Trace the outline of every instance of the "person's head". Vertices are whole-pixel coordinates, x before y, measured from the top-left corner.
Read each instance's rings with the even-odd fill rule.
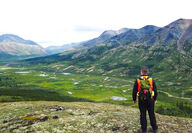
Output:
[[[144,67],[141,69],[141,75],[148,75],[148,68]]]

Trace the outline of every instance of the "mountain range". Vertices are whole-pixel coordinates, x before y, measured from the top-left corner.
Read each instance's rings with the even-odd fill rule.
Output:
[[[25,40],[18,36],[10,34],[5,34],[0,36],[0,53],[1,57],[6,56],[19,56],[40,55],[53,54],[60,53],[64,51],[73,51],[85,49],[99,45],[107,44],[108,45],[123,45],[131,43],[143,44],[152,45],[157,44],[161,45],[165,45],[175,42],[173,41],[177,41],[177,46],[178,50],[182,50],[183,49],[183,45],[185,41],[192,42],[191,35],[192,37],[192,20],[188,19],[179,19],[163,27],[159,27],[151,25],[148,25],[138,29],[123,28],[119,30],[115,31],[116,30],[108,30],[103,32],[99,37],[86,41],[75,43],[67,44],[60,46],[50,46],[44,49],[39,45],[35,42],[29,40]]]
[[[158,44],[163,45],[169,44],[173,41],[177,40],[177,44],[180,50],[185,40],[192,41],[191,39],[192,33],[191,34],[192,28],[192,20],[190,19],[179,19],[171,23],[164,27],[160,27],[162,28],[156,26],[150,25],[145,26],[139,29],[129,29],[127,28],[121,29],[118,31],[113,31],[111,30],[103,32],[98,38],[95,38],[84,43],[83,44],[84,46],[91,45],[91,46],[103,43],[114,44],[123,44],[136,42],[137,43],[144,43],[148,45]]]
[[[166,45],[172,43],[173,41],[177,41],[178,49],[182,51],[182,44],[183,44],[185,40],[192,41],[191,37],[192,21],[192,20],[188,19],[179,19],[163,27],[159,27],[151,25],[148,25],[138,29],[123,28],[117,31],[113,30],[104,31],[99,37],[86,41],[78,43],[74,43],[66,45],[60,46],[52,46],[47,48],[46,50],[50,53],[58,53],[63,51],[80,49],[81,48],[85,48],[92,47],[96,45],[104,44],[117,45],[121,45],[129,43],[143,43],[149,45],[158,44],[162,45]]]
[[[44,48],[43,48],[38,44],[37,43],[30,40],[25,40],[20,37],[16,35],[10,34],[5,34],[0,36],[0,53],[1,57],[14,57],[19,56],[17,57],[24,56],[39,56],[46,55],[47,53]]]
[[[192,20],[190,19],[179,19],[163,27],[159,27],[151,25],[148,25],[138,29],[123,28],[119,30],[116,31],[112,30],[104,31],[99,37],[86,41],[77,43],[73,43],[61,46],[51,46],[47,48],[47,51],[49,51],[49,53],[55,53],[69,50],[69,51],[74,53],[82,52],[82,50],[87,51],[94,51],[94,48],[98,48],[101,46],[112,47],[120,47],[118,46],[124,47],[130,45],[140,45],[153,46],[157,48],[161,46],[165,48],[167,47],[165,46],[176,44],[177,49],[180,51],[187,47],[184,45],[188,45],[191,46],[192,44]]]

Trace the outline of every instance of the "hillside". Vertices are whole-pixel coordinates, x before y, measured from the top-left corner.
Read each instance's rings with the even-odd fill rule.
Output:
[[[0,55],[7,57],[24,56],[37,56],[46,55],[47,53],[44,48],[41,47],[41,46],[34,42],[29,40],[25,40],[18,36],[10,34],[5,34],[0,36]]]
[[[143,38],[147,38],[147,37],[152,35],[153,34],[158,30],[161,28],[152,25],[148,25],[146,26],[145,26],[139,29],[130,29],[125,32],[124,32],[109,39],[104,42],[104,43],[108,43],[114,45],[121,44],[119,45],[135,42],[137,42],[143,39]]]
[[[1,112],[0,121],[0,132],[18,132],[22,133],[27,132],[56,132],[76,132],[81,133],[90,132],[99,133],[104,132],[113,133],[111,132],[118,133],[116,132],[128,133],[132,132],[134,133],[138,133],[140,128],[139,123],[139,110],[135,108],[132,108],[124,106],[101,103],[77,102],[24,102],[2,103],[0,105],[0,114]],[[159,127],[159,133],[173,133],[177,132],[188,133],[192,131],[192,120],[190,119],[167,116],[156,114],[157,119],[157,123]],[[150,129],[149,122],[148,118],[148,129]]]

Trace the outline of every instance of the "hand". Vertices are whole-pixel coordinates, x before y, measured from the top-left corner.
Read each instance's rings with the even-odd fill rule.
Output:
[[[133,100],[133,104],[136,104],[138,102],[134,101]]]
[[[158,101],[154,100],[154,104],[158,103],[156,102]]]

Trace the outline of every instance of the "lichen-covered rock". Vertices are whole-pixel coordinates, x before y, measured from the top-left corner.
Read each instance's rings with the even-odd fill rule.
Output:
[[[17,132],[21,133],[32,132],[37,132],[64,133],[125,133],[135,133],[139,132],[140,127],[139,120],[139,110],[137,109],[124,106],[107,104],[105,103],[100,103],[78,102],[32,102],[17,102],[13,103],[0,103],[0,132]],[[181,118],[156,114],[157,118],[157,122],[159,127],[159,133],[175,133],[173,132],[190,133],[192,130],[192,119]],[[150,123],[148,118],[148,130],[150,127]]]

